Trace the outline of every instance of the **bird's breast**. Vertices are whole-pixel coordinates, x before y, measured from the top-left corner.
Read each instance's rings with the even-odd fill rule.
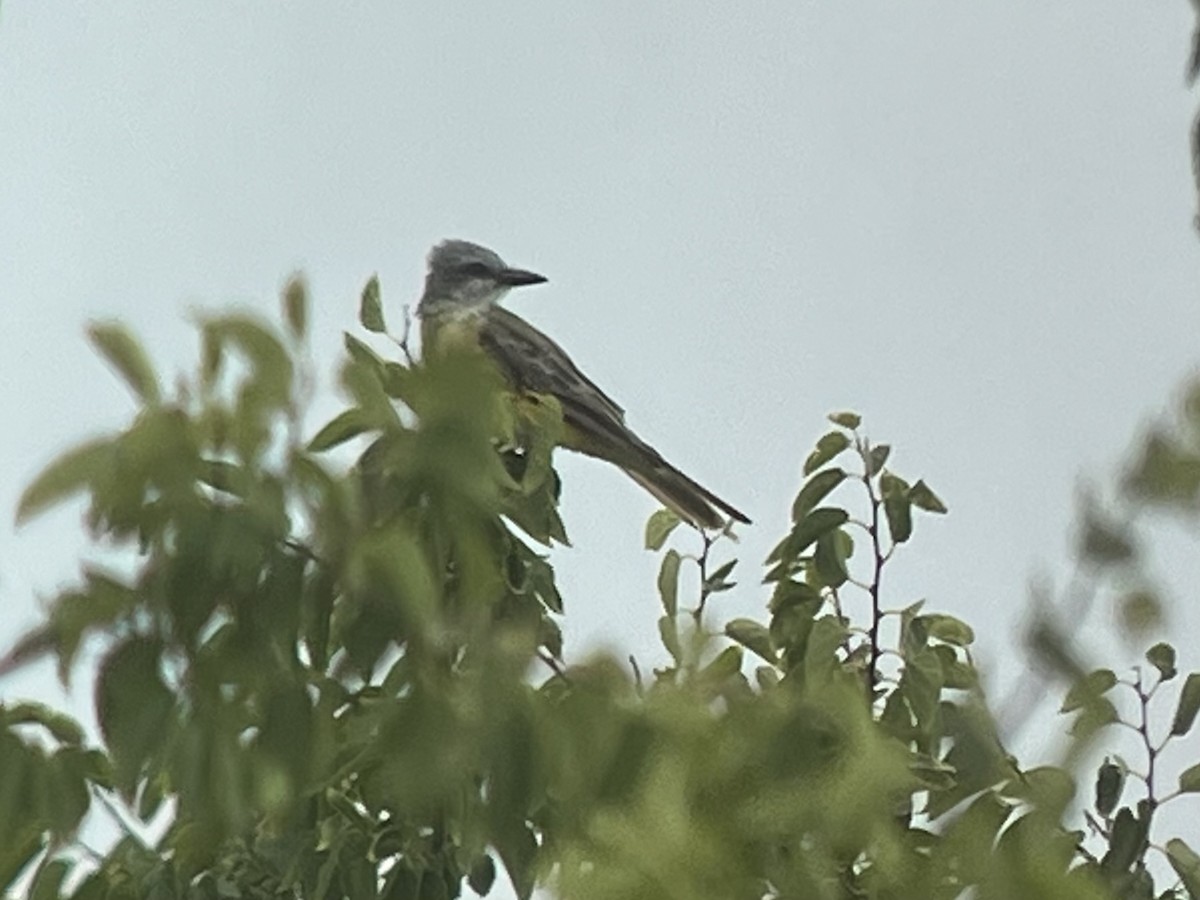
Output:
[[[477,314],[470,312],[443,315],[423,320],[421,337],[424,352],[441,353],[451,353],[469,350],[479,351],[479,332],[482,318]]]

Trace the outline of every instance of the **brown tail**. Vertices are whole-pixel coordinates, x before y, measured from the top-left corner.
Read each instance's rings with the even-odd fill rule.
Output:
[[[626,470],[631,477],[653,496],[687,522],[698,528],[718,529],[724,526],[725,520],[718,509],[739,522],[750,524],[750,519],[737,509],[682,473],[659,457],[653,466],[643,471]]]

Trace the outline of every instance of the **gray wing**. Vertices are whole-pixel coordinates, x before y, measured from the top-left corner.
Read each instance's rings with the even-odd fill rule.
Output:
[[[611,445],[610,452],[632,443],[639,449],[649,449],[624,424],[624,410],[578,369],[564,350],[547,336],[516,315],[500,307],[492,307],[484,317],[479,336],[480,345],[499,366],[507,379],[517,389],[553,395],[561,404],[565,421],[595,440]],[[601,447],[580,447],[585,452],[598,452]]]
[[[516,390],[552,395],[559,401],[568,433],[564,444],[572,449],[613,462],[664,504],[697,527],[719,528],[723,523],[714,506],[740,521],[748,523],[748,517],[667,462],[654,448],[644,442],[625,425],[623,409],[580,371],[563,349],[527,322],[500,307],[492,307],[484,317],[477,340]]]

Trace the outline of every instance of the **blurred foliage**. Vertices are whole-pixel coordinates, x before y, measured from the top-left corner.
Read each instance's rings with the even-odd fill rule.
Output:
[[[85,523],[97,540],[137,557],[132,576],[85,566],[79,581],[50,602],[46,622],[11,649],[3,669],[51,654],[65,683],[85,641],[103,648],[94,697],[104,744],[93,747],[70,717],[33,703],[0,706],[0,885],[23,884],[34,898],[444,898],[498,890],[589,898],[956,898],[1155,897],[1145,855],[1156,845],[1179,875],[1165,896],[1199,896],[1200,862],[1183,839],[1154,844],[1153,816],[1161,804],[1200,790],[1200,766],[1178,773],[1178,789],[1156,794],[1153,777],[1111,757],[1098,769],[1086,833],[1070,828],[1089,792],[1069,767],[1025,768],[1005,750],[970,653],[974,630],[951,615],[885,603],[885,569],[915,536],[922,515],[947,511],[934,490],[891,469],[892,448],[866,440],[857,414],[840,412],[805,460],[790,527],[766,560],[767,616],[707,626],[706,603],[735,586],[730,534],[702,535],[699,554],[679,550],[678,519],[662,510],[646,524],[646,547],[661,554],[659,633],[670,663],[648,675],[605,656],[567,666],[558,623],[564,607],[543,548],[565,538],[551,458],[556,411],[530,420],[480,357],[454,354],[414,365],[400,336],[405,363],[389,361],[349,334],[340,380],[351,404],[305,442],[307,292],[298,280],[283,291],[283,329],[239,314],[202,320],[200,368],[168,397],[139,342],[117,324],[96,325],[90,336],[141,405],[126,429],[63,454],[24,492],[17,515],[23,521],[77,493],[86,497]],[[1153,761],[1165,743],[1192,733],[1200,702],[1200,673],[1180,677],[1174,648],[1156,643],[1134,681],[1066,665],[1076,746],[1119,718],[1107,695],[1123,686],[1140,699],[1139,732]],[[1181,428],[1154,432],[1126,483],[1137,502],[1195,513],[1200,427],[1196,389]],[[1138,542],[1095,510],[1086,515],[1081,554],[1099,566],[1132,566]],[[103,854],[83,849],[78,828],[94,808],[118,821],[125,836]],[[1147,710],[1178,683],[1170,734],[1151,739]],[[387,335],[377,280],[364,289],[360,319],[367,331]],[[1057,660],[1073,660],[1070,644],[1047,625],[1040,646]],[[170,825],[157,841],[139,824],[165,810]],[[343,444],[362,450],[354,465],[337,465],[327,454]],[[694,603],[680,586],[688,566],[699,576]]]

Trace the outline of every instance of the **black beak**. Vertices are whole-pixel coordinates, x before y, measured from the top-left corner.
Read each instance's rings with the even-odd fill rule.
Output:
[[[545,276],[525,270],[505,268],[498,273],[497,280],[500,284],[512,287],[543,283],[548,280]]]

